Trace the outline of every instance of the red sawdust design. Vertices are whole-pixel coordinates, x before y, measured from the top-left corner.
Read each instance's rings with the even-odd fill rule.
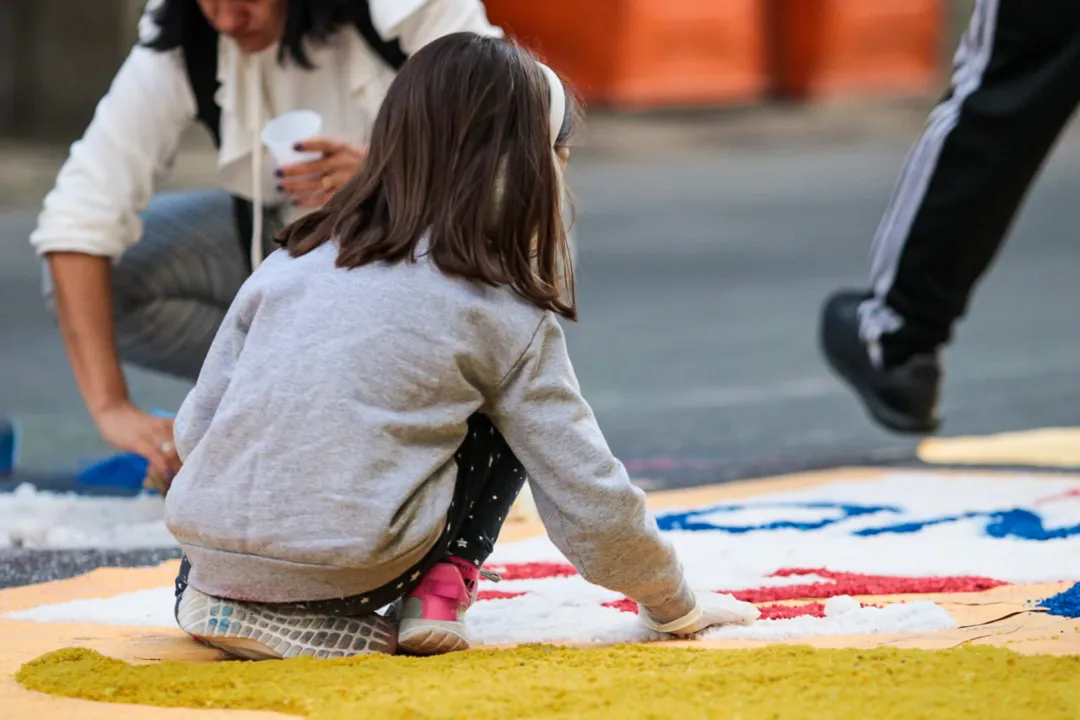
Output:
[[[877,575],[831,571],[826,569],[786,568],[772,573],[770,577],[817,576],[827,581],[792,585],[734,590],[716,590],[720,593],[729,593],[738,599],[760,605],[763,619],[786,619],[803,616],[824,617],[824,603],[814,602],[801,605],[779,605],[779,601],[810,599],[825,599],[837,596],[883,595],[978,592],[1009,584],[996,579],[974,576],[912,577]],[[505,580],[534,580],[574,576],[578,574],[573,566],[563,563],[537,562],[533,563],[514,563],[491,567]],[[478,595],[478,601],[515,598],[529,593],[521,591],[483,590]],[[627,598],[602,604],[624,612],[638,613],[636,603]]]
[[[567,577],[577,575],[576,569],[571,565],[564,563],[542,562],[534,562],[532,563],[514,563],[503,565],[486,566],[486,568],[497,574],[504,580],[543,579],[559,577]]]
[[[478,592],[477,601],[482,601],[502,599],[511,599],[529,594],[525,592],[506,592],[495,590],[486,590]]]
[[[825,617],[825,604],[818,601],[797,605],[766,604],[759,607],[762,620],[780,620],[801,617],[814,617],[821,618]],[[638,610],[636,603],[628,598],[623,598],[619,600],[606,603],[603,606],[630,613],[637,614]],[[880,607],[875,605],[862,604],[862,607]]]
[[[770,577],[786,577],[811,575],[826,578],[829,582],[816,582],[804,584],[736,590],[724,590],[740,600],[756,603],[803,599],[822,599],[837,596],[916,594],[978,592],[1008,584],[995,579],[973,576],[913,577],[877,575],[830,571],[825,569],[786,568],[772,573]]]

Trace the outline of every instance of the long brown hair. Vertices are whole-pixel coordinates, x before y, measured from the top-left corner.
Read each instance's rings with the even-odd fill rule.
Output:
[[[433,41],[411,56],[394,80],[375,121],[365,166],[322,208],[289,225],[275,239],[293,256],[300,256],[333,239],[339,246],[337,267],[354,268],[373,262],[416,261],[418,243],[427,236],[429,257],[442,272],[495,286],[508,286],[529,302],[570,319],[577,319],[571,262],[562,212],[562,180],[553,153],[549,116],[550,88],[534,55],[507,40],[458,32]],[[555,145],[566,144],[573,104],[567,92],[568,114]]]

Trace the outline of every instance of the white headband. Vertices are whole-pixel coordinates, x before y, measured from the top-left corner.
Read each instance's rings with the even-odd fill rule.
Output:
[[[550,134],[550,140],[553,147],[565,121],[566,108],[567,104],[564,86],[557,74],[548,65],[537,62],[548,82],[550,93],[550,110],[549,114]]]
[[[560,203],[562,195],[562,175],[560,162],[555,153],[554,146],[566,119],[567,102],[564,85],[556,73],[543,63],[537,62],[549,84],[550,105],[549,112],[550,140],[552,148],[552,159],[559,188]],[[505,188],[506,160],[504,156],[499,164],[492,198],[487,221],[493,228],[501,212]]]

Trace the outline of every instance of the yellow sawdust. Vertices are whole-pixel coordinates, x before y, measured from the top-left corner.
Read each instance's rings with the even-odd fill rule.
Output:
[[[57,695],[112,702],[176,707],[269,710],[316,718],[360,717],[501,720],[508,718],[738,718],[742,720],[873,718],[877,720],[925,718],[991,718],[1055,720],[1080,718],[1080,656],[1022,656],[1002,648],[972,647],[943,651],[901,650],[827,650],[781,645],[755,649],[729,651],[631,646],[584,650],[530,645],[508,650],[479,650],[431,658],[370,656],[341,660],[298,659],[266,662],[188,663],[168,662],[134,666],[82,648],[59,650],[25,664],[15,677],[27,688]]]

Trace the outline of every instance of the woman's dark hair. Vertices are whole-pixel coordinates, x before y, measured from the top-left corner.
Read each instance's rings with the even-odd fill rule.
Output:
[[[355,0],[281,0],[287,4],[285,26],[279,46],[278,61],[283,63],[288,56],[301,67],[311,70],[313,66],[304,49],[304,40],[322,43],[344,24],[353,21],[355,12],[366,11],[366,7],[360,8]],[[172,50],[182,45],[184,30],[193,24],[206,22],[197,0],[161,0],[160,5],[151,12],[151,18],[158,28],[157,36],[143,44],[148,48],[160,51]]]
[[[554,155],[549,116],[550,86],[534,55],[508,41],[460,32],[433,41],[412,56],[394,79],[376,118],[365,165],[327,204],[284,229],[276,239],[293,256],[300,256],[333,239],[339,246],[337,266],[352,269],[372,262],[416,261],[419,242],[427,237],[427,255],[443,273],[495,286],[508,286],[532,304],[570,319],[577,319],[571,264],[562,212],[562,183]],[[566,144],[570,124],[563,121],[556,147]],[[574,106],[567,93],[568,110]]]

